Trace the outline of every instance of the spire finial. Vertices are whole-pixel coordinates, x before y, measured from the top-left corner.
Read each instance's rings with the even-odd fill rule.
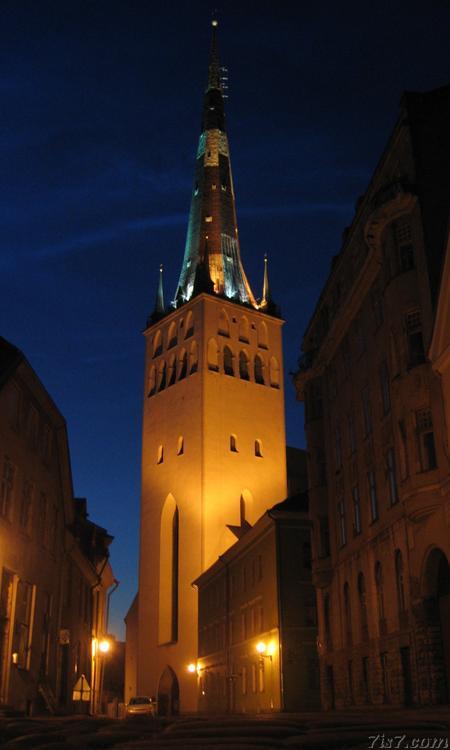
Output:
[[[163,264],[161,263],[160,265],[157,292],[155,304],[155,313],[158,315],[163,315],[165,312],[164,300],[163,287]]]
[[[207,91],[211,89],[217,89],[221,90],[220,69],[217,40],[217,30],[219,23],[217,19],[217,12],[214,11],[211,22],[212,32],[210,55],[209,66]]]
[[[268,273],[268,258],[267,253],[264,253],[264,265],[263,288],[263,293],[261,303],[261,307],[267,308],[271,300],[271,296],[270,291]]]

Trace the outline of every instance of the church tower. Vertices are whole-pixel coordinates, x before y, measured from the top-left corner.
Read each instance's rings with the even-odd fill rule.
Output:
[[[197,593],[191,583],[270,507],[287,497],[281,321],[271,299],[265,257],[263,298],[258,303],[251,290],[241,260],[216,34],[218,24],[214,20],[207,86],[204,97],[202,127],[197,153],[185,252],[174,304],[165,307],[161,269],[155,308],[146,328],[145,385],[143,412],[141,525],[138,616],[137,661],[137,692],[158,697],[161,711],[195,711],[197,707],[197,678],[186,668],[197,659]]]

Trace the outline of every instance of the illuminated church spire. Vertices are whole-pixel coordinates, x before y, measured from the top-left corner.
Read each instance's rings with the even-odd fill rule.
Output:
[[[243,269],[240,253],[234,193],[225,123],[224,103],[217,40],[217,20],[212,20],[212,38],[208,74],[208,82],[204,97],[202,128],[197,152],[195,174],[184,257],[176,295],[177,305],[202,292],[214,293],[240,303],[258,307]]]
[[[155,304],[153,311],[148,320],[148,325],[150,325],[158,320],[164,316],[166,312],[164,301],[163,284],[163,266],[161,263],[159,271],[158,282],[156,295]]]

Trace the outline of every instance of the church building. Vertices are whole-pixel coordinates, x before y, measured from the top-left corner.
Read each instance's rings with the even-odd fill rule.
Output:
[[[139,593],[127,616],[127,652],[126,701],[133,692],[158,697],[159,712],[196,711],[198,706],[198,686],[187,666],[196,663],[198,652],[198,603],[193,582],[236,542],[267,510],[287,497],[286,458],[281,320],[270,295],[266,258],[262,299],[255,298],[245,274],[241,258],[216,32],[217,22],[213,21],[207,88],[204,95],[202,125],[197,152],[185,251],[174,303],[165,306],[161,271],[155,308],[146,328],[145,381],[143,412]]]

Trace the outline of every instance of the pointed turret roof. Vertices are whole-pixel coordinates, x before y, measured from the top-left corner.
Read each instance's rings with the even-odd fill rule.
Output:
[[[149,317],[148,323],[150,324],[157,321],[164,316],[166,312],[165,307],[164,301],[163,282],[163,264],[160,265],[158,280],[155,304],[153,311]]]
[[[208,80],[204,98],[202,128],[197,152],[195,173],[184,258],[176,295],[176,304],[190,299],[196,294],[206,291],[258,308],[243,268],[240,253],[234,192],[225,124],[224,104],[217,39],[218,21],[212,20],[212,37],[208,73]]]

